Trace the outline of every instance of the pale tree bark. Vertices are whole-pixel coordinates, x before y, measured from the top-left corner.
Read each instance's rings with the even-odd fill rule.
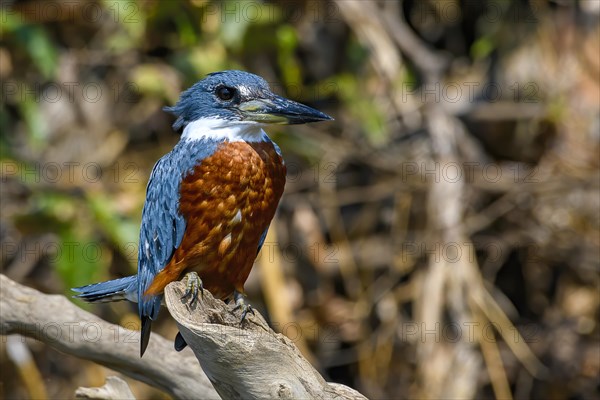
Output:
[[[80,387],[75,391],[76,398],[84,399],[113,400],[119,399],[124,400],[135,400],[134,396],[126,382],[120,378],[115,376],[109,376],[106,380],[106,384],[101,387],[95,388],[88,388]]]
[[[208,290],[193,306],[181,299],[186,286],[181,282],[172,283],[165,289],[165,301],[191,351],[176,352],[171,341],[154,334],[143,358],[139,358],[139,333],[110,324],[79,308],[61,295],[47,295],[17,283],[0,274],[0,335],[19,334],[37,339],[65,353],[93,361],[158,388],[176,398],[250,398],[274,398],[365,399],[360,393],[343,385],[326,382],[302,355],[290,339],[271,330],[259,312],[249,314],[244,322],[240,324],[240,315],[220,300],[214,299]],[[91,398],[133,398],[125,383],[111,377],[105,386],[91,389],[79,388],[76,396]]]
[[[176,398],[220,398],[198,364],[192,352],[188,351],[178,353],[174,350],[172,342],[156,334],[152,335],[148,348],[143,358],[139,357],[139,332],[126,329],[106,322],[94,315],[81,309],[61,295],[48,295],[31,288],[19,284],[0,274],[0,335],[18,334],[39,340],[64,353],[92,361],[158,388]]]
[[[259,313],[251,314],[241,324],[239,313],[232,313],[229,307],[221,301],[215,300],[209,292],[205,291],[203,297],[191,307],[186,300],[181,300],[186,286],[181,282],[174,282],[167,287],[165,293],[166,304],[176,321],[182,336],[195,353],[202,367],[217,391],[224,398],[270,398],[283,399],[302,398],[325,399],[365,399],[360,393],[343,385],[328,383],[322,377],[301,354],[298,349],[289,338],[272,330]]]

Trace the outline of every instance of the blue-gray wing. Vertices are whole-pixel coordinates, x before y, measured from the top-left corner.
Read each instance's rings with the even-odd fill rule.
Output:
[[[155,277],[169,262],[182,240],[186,227],[186,221],[179,211],[180,185],[185,176],[193,171],[194,167],[203,159],[214,153],[218,145],[216,141],[206,140],[182,140],[174,147],[172,151],[161,158],[153,168],[147,187],[146,200],[143,208],[138,257],[138,305],[140,317],[144,320],[144,316],[154,320],[158,314],[162,296],[154,296],[144,297],[143,293],[148,289]]]
[[[160,307],[161,296],[144,297],[143,293],[148,289],[157,273],[167,265],[181,242],[186,226],[186,221],[179,211],[180,184],[182,176],[178,169],[173,156],[169,153],[159,160],[153,168],[147,188],[146,199],[143,210],[139,244],[138,261],[138,304],[140,317],[156,318]]]
[[[268,232],[269,227],[267,227],[263,232],[260,238],[257,250],[257,256],[260,252],[260,251],[262,248]]]

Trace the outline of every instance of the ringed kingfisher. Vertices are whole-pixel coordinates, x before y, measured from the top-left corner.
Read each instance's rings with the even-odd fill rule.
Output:
[[[280,149],[264,132],[263,127],[269,124],[300,124],[333,119],[320,111],[274,94],[264,79],[251,73],[230,70],[210,74],[182,93],[176,105],[163,109],[177,116],[172,128],[181,133],[180,142],[154,165],[147,187],[140,228],[137,275],[74,288],[77,297],[89,302],[103,302],[125,300],[137,302],[141,325],[141,357],[146,350],[151,332],[151,321],[157,318],[165,287],[171,282],[188,275],[186,295],[195,301],[204,288],[220,299],[233,298],[237,309],[242,308],[242,321],[252,309],[244,300],[244,284],[264,241],[285,185],[286,169]]]

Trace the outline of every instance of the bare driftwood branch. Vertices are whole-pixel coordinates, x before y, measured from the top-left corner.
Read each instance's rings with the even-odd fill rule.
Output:
[[[365,399],[360,393],[343,385],[326,382],[302,355],[290,339],[271,330],[260,314],[249,315],[240,327],[239,316],[232,312],[231,308],[205,291],[203,297],[191,307],[181,298],[186,286],[180,282],[171,283],[164,293],[170,313],[176,320],[182,335],[200,362],[205,374],[190,351],[176,352],[171,341],[154,334],[144,358],[139,358],[139,332],[112,325],[81,309],[60,295],[47,295],[17,283],[0,274],[0,335],[19,334],[37,339],[65,353],[90,360],[161,389],[177,398],[218,398],[219,394],[225,398],[320,398]],[[98,398],[111,398],[117,388],[120,394],[116,397],[132,397],[109,380],[102,388],[80,388],[76,394],[81,397]]]
[[[96,362],[109,368],[158,388],[177,398],[220,398],[205,375],[192,353],[188,351],[177,353],[174,349],[171,341],[154,334],[143,358],[139,358],[139,332],[125,329],[117,325],[110,324],[76,306],[63,296],[57,295],[48,295],[19,284],[0,274],[0,335],[19,334],[37,339],[65,353]]]
[[[108,376],[105,385],[93,388],[81,387],[76,390],[76,398],[89,399],[116,400],[135,400],[134,396],[126,382],[120,378],[115,376]]]
[[[239,313],[234,314],[228,306],[219,300],[215,300],[208,291],[204,291],[203,297],[192,306],[181,298],[185,290],[185,285],[181,282],[175,282],[166,287],[165,300],[171,314],[177,322],[181,334],[196,355],[202,367],[219,394],[224,398],[275,398],[279,399],[302,398],[312,398],[327,399],[333,398],[354,399],[365,399],[360,393],[343,385],[327,383],[302,355],[290,339],[271,330],[260,314],[248,315],[245,321],[240,325]]]

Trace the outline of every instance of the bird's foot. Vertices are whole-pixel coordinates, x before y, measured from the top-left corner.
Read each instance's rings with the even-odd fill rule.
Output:
[[[186,283],[186,290],[181,299],[184,300],[191,296],[189,305],[192,306],[198,301],[198,296],[199,292],[203,298],[203,292],[204,290],[202,281],[196,272],[190,272],[185,275]]]
[[[254,309],[251,305],[247,303],[244,295],[236,290],[235,290],[233,295],[235,303],[234,311],[238,310],[242,310],[242,316],[241,314],[240,325],[244,321],[248,313],[255,315]]]

